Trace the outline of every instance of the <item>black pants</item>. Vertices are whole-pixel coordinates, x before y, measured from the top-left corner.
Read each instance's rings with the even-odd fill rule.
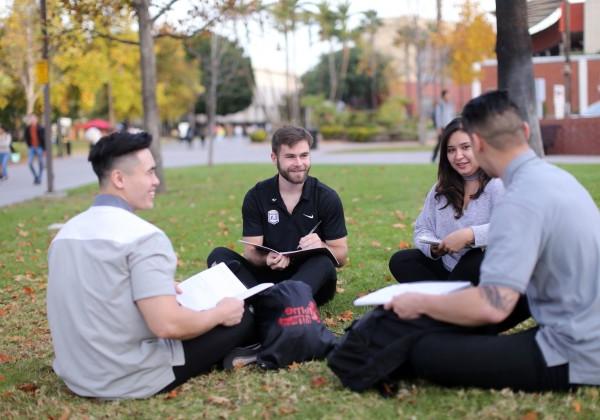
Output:
[[[427,257],[418,249],[410,249],[398,251],[390,258],[389,265],[390,271],[397,281],[401,283],[428,280],[448,280],[455,281],[462,280],[469,281],[476,286],[479,282],[480,267],[485,254],[480,248],[475,248],[464,254],[451,272],[446,269],[443,264],[441,259],[434,260]]]
[[[283,270],[272,270],[267,267],[256,267],[242,256],[228,248],[218,247],[211,252],[207,259],[207,264],[209,267],[216,263],[234,261],[238,261],[241,267],[235,274],[245,286],[249,288],[261,283],[269,282],[276,283],[290,279],[301,281],[309,285],[312,289],[313,296],[317,305],[321,305],[329,301],[334,297],[336,290],[337,274],[333,264],[329,258],[323,255],[318,255],[307,258],[301,261],[295,261]]]
[[[456,387],[475,387],[489,389],[509,388],[515,391],[537,392],[544,391],[567,391],[575,387],[569,383],[568,364],[551,367],[547,366],[535,339],[537,327],[519,333],[504,335],[493,335],[470,333],[465,328],[465,333],[435,333],[427,334],[416,342],[411,351],[409,361],[412,372],[416,377],[426,379],[443,386]]]
[[[185,358],[185,364],[180,366],[174,366],[173,371],[176,379],[159,392],[167,392],[182,384],[191,378],[210,371],[224,359],[224,358],[233,348],[256,342],[256,338],[254,320],[254,315],[246,308],[242,321],[238,324],[231,327],[219,326],[195,338],[188,340],[182,341]]]

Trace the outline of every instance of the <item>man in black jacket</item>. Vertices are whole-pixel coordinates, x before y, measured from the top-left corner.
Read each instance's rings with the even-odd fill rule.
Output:
[[[34,184],[41,184],[42,175],[44,167],[43,158],[44,157],[45,145],[44,127],[38,125],[38,117],[34,114],[30,114],[27,119],[28,124],[25,128],[24,133],[24,138],[28,147],[28,164],[34,177]],[[36,171],[33,164],[34,158],[37,158],[38,164],[38,170]]]

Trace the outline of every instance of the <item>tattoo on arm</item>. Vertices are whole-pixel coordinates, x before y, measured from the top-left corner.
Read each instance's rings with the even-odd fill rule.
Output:
[[[480,287],[480,292],[483,298],[493,307],[497,309],[505,312],[511,309],[511,304],[512,298],[507,294],[502,292],[499,287],[491,285],[484,285]]]

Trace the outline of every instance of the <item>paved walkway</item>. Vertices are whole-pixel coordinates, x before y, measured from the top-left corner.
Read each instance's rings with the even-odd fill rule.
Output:
[[[353,144],[334,142],[321,142],[318,149],[312,152],[313,165],[325,164],[430,164],[431,151],[400,151],[398,144]],[[235,163],[270,163],[270,144],[251,144],[247,138],[226,138],[215,142],[214,149],[214,164]],[[21,164],[9,166],[9,180],[0,183],[0,207],[42,196],[48,196],[45,182],[41,185],[33,185],[32,176],[26,164]],[[68,189],[95,182],[96,178],[84,154],[69,157],[57,158],[54,161],[55,183],[55,196],[60,196]],[[202,147],[198,141],[192,147],[173,141],[163,142],[162,153],[165,167],[178,167],[200,165],[206,165],[208,156],[207,146]],[[556,163],[600,163],[600,156],[549,156],[547,160]],[[414,148],[417,144],[413,143],[406,146]],[[392,149],[388,151],[381,150],[388,147]]]

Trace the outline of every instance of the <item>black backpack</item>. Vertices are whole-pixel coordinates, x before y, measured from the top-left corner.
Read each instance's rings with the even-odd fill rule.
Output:
[[[352,323],[347,329],[345,334],[336,346],[329,354],[327,358],[328,365],[339,378],[344,386],[354,391],[362,391],[372,388],[376,388],[385,396],[389,396],[395,389],[399,378],[411,376],[411,367],[407,364],[413,344],[426,333],[457,330],[458,327],[423,317],[413,320],[400,320],[394,312],[379,307]]]
[[[258,335],[262,348],[257,357],[257,365],[265,369],[276,369],[288,366],[294,362],[300,362],[308,360],[323,359],[334,346],[337,338],[321,321],[317,306],[312,297],[311,287],[301,281],[286,280],[275,285],[252,298]]]

